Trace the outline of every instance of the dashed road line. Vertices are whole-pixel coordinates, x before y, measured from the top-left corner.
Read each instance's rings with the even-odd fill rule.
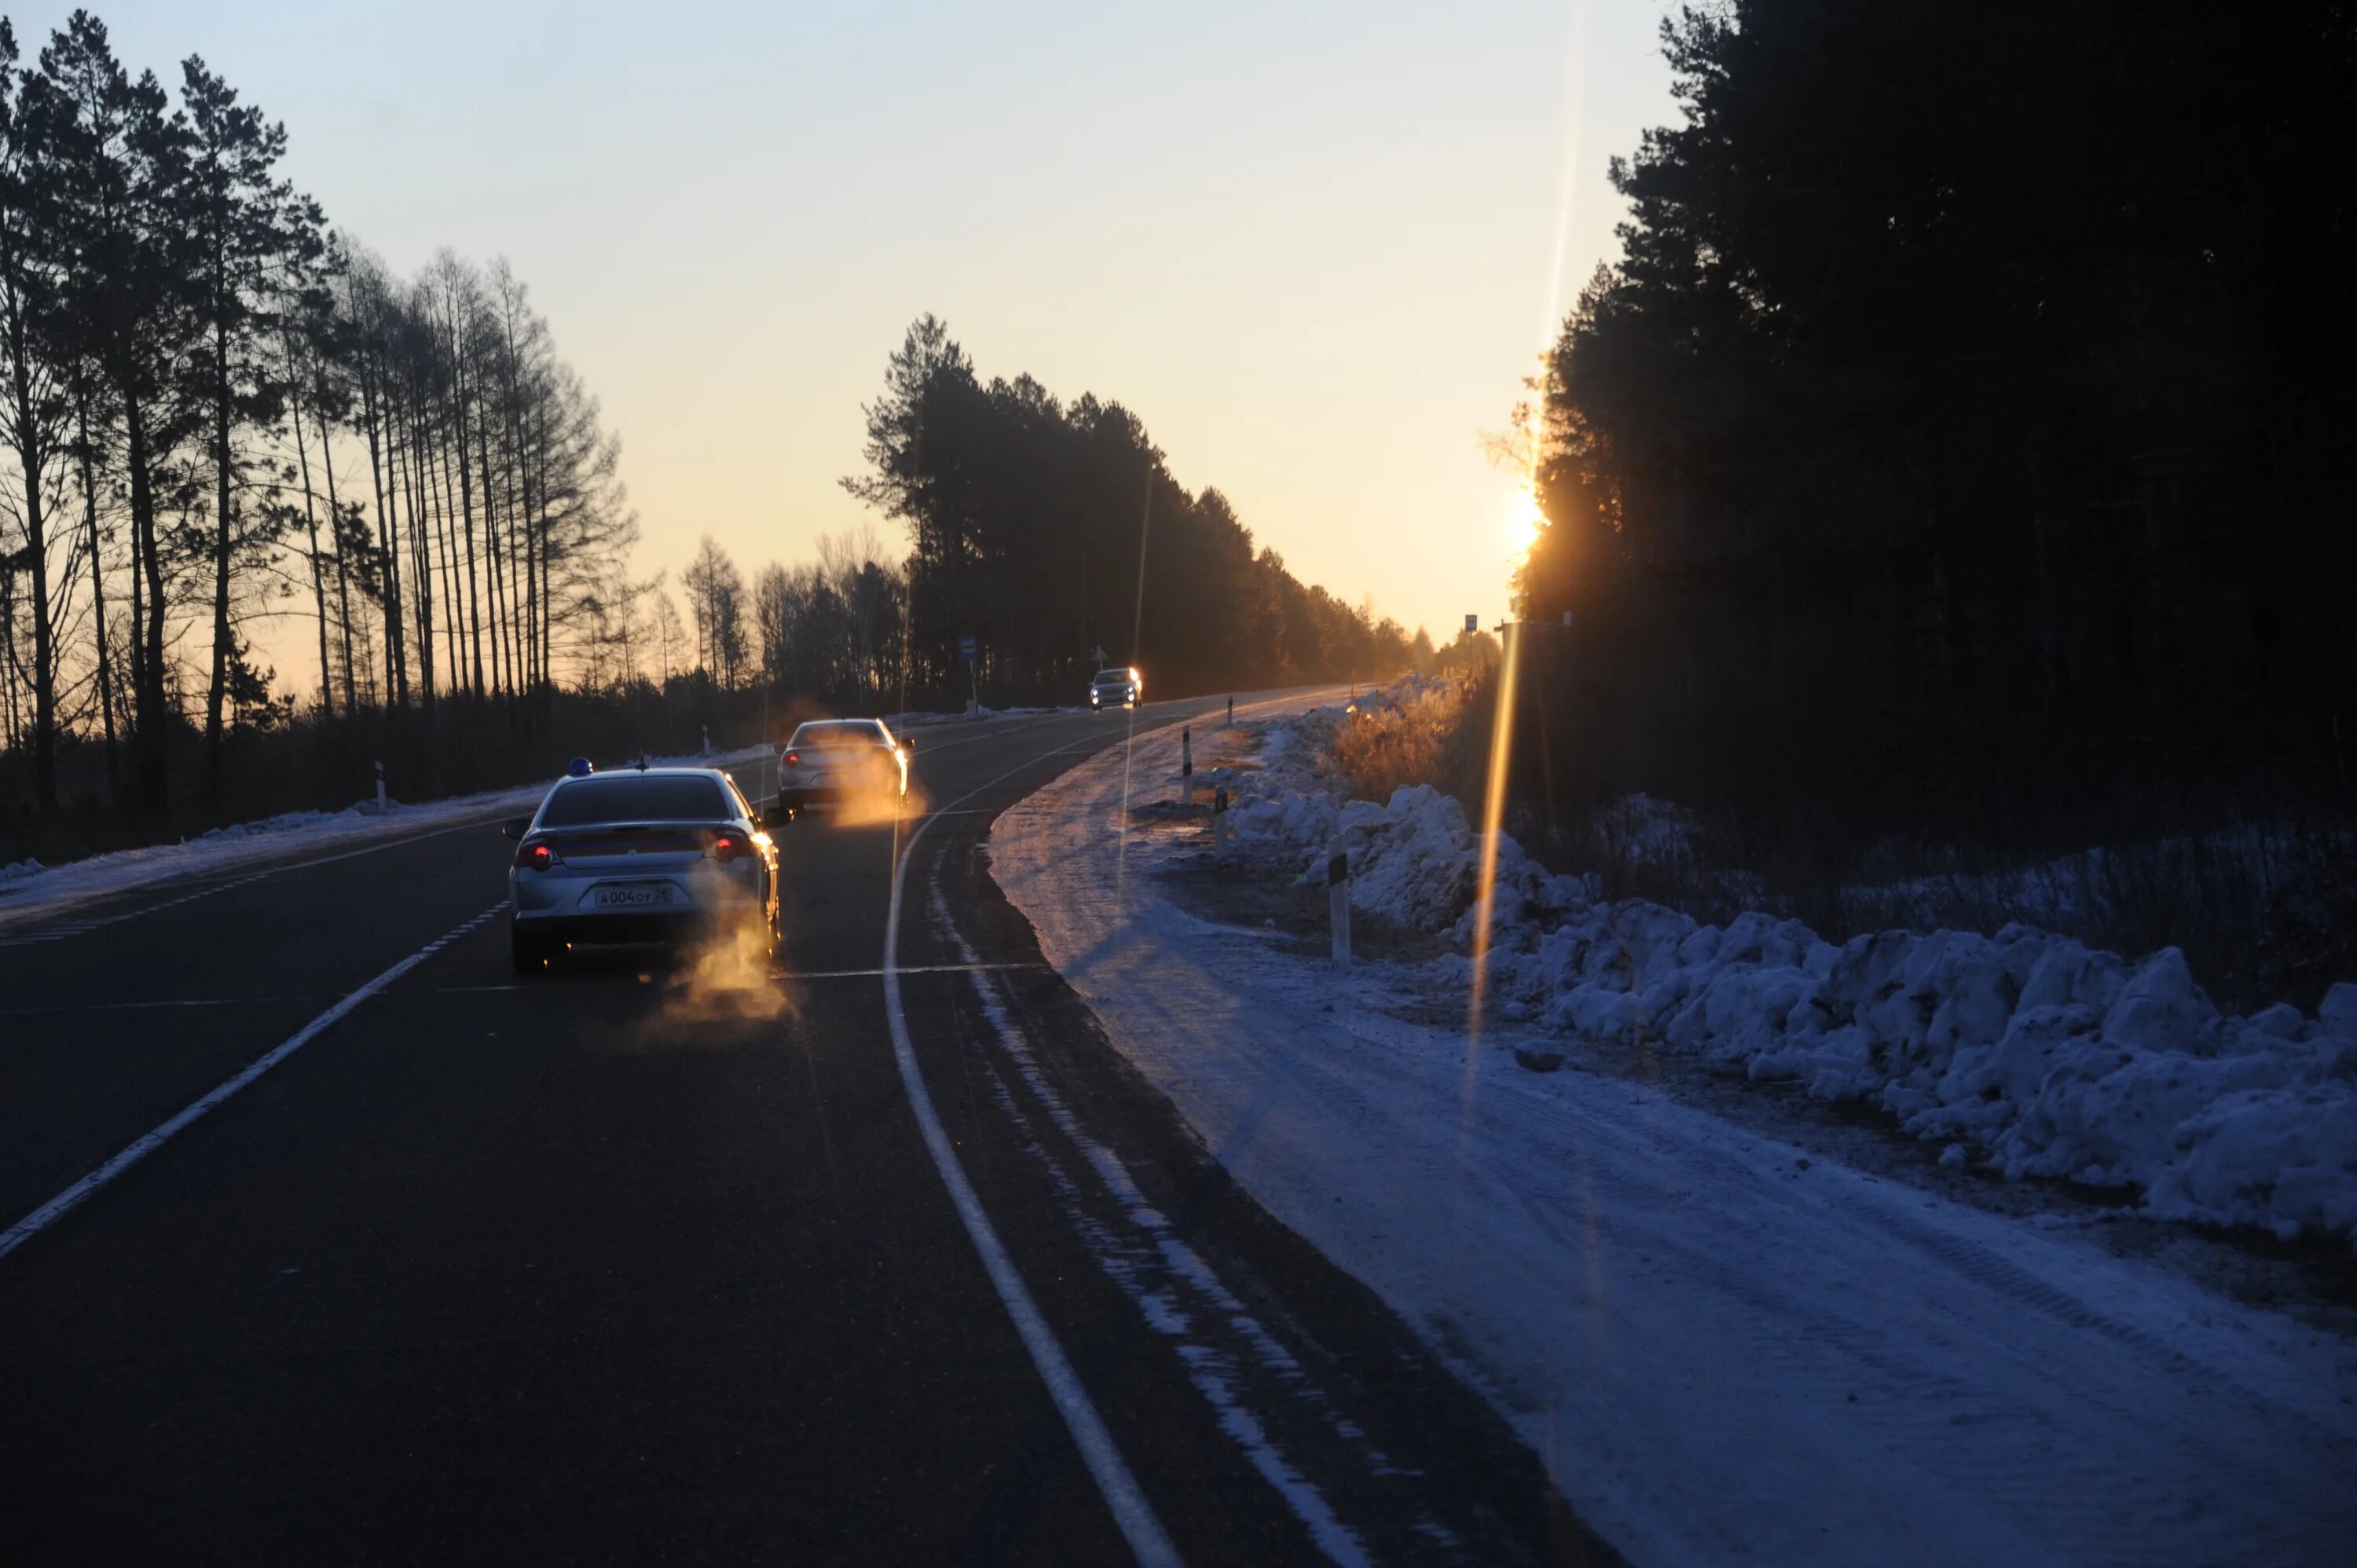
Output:
[[[173,999],[137,1001],[75,1003],[45,1006],[0,1009],[0,1017],[28,1017],[92,1012],[270,1005],[314,1000],[305,996],[259,996],[255,997]]]
[[[176,897],[101,916],[57,921],[17,932],[0,931],[0,949],[22,947],[64,940],[133,919],[161,912],[275,876],[394,849],[485,825],[500,818],[484,815],[428,832],[380,841],[344,852],[273,866],[215,882],[206,882]]]
[[[7,1257],[34,1236],[49,1228],[155,1150],[342,1019],[361,1004],[454,942],[485,924],[508,906],[505,898],[402,960],[350,993],[276,1047],[33,1211],[0,1235],[0,1260]]]
[[[773,971],[770,977],[772,981],[825,981],[879,978],[888,972],[880,968],[862,968],[811,971],[784,969]],[[1038,970],[1049,967],[1041,963],[1001,963],[912,965],[901,967],[897,972],[903,974],[959,973],[996,970]],[[522,982],[435,988],[435,994],[467,994],[536,991],[544,988],[540,982]]]

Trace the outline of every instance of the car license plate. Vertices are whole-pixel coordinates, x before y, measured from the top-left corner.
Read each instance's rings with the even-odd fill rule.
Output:
[[[678,902],[676,888],[668,884],[600,887],[592,894],[592,905],[597,908],[640,908],[671,906]]]

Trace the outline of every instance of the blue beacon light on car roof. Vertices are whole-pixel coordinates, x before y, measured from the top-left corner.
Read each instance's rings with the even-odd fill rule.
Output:
[[[594,766],[590,760],[585,757],[576,757],[570,762],[566,775],[571,778],[584,778],[591,775],[594,770]]]

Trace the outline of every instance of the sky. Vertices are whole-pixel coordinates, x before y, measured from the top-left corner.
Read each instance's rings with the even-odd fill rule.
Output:
[[[192,51],[289,130],[288,174],[345,232],[406,274],[445,245],[480,261],[505,254],[623,441],[623,474],[643,530],[637,570],[676,574],[709,532],[745,567],[809,556],[815,538],[877,521],[837,484],[861,468],[862,412],[911,319],[939,314],[987,376],[1028,371],[1066,401],[1090,390],[1136,412],[1187,486],[1216,485],[1298,576],[1443,637],[1469,612],[1490,624],[1507,609],[1518,478],[1484,456],[1482,435],[1502,431],[1551,327],[1597,263],[1618,253],[1606,161],[1675,114],[1656,35],[1664,0],[1469,0],[1457,4],[1133,5],[1020,0],[985,5],[675,3],[660,7],[490,0],[285,5],[115,0],[95,5],[125,63],[173,81]],[[29,58],[71,7],[6,5]],[[307,624],[264,636],[282,670],[300,670]]]

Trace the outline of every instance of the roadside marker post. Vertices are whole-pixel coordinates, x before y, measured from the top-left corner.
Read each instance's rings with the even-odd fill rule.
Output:
[[[381,759],[374,763],[376,813],[381,816],[386,813],[388,807],[384,771],[384,765]]]
[[[1230,800],[1228,791],[1224,786],[1215,787],[1212,807],[1213,843],[1216,852],[1224,855],[1232,843],[1231,831]]]
[[[1348,967],[1351,961],[1350,873],[1347,853],[1342,843],[1338,838],[1331,846],[1328,865],[1328,877],[1329,892],[1329,922],[1331,927],[1333,961],[1339,967]]]
[[[1232,728],[1234,717],[1234,697],[1231,695],[1227,698],[1226,706],[1226,725]]]
[[[1192,776],[1194,771],[1191,757],[1191,726],[1182,726],[1182,803],[1186,806],[1191,808],[1193,801]]]

